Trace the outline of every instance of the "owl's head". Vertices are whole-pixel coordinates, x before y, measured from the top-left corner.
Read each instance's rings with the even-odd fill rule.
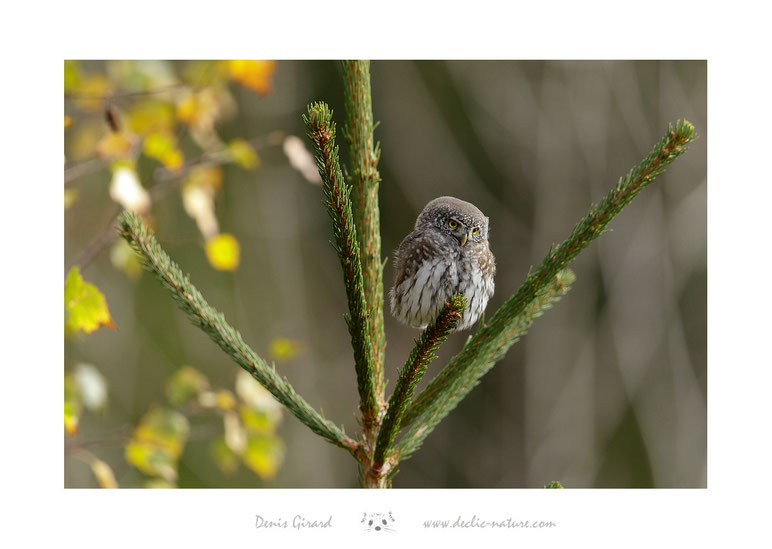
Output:
[[[477,207],[472,204],[453,197],[446,196],[434,199],[427,204],[417,219],[415,229],[421,229],[434,228],[451,237],[462,247],[472,244],[486,242],[488,238],[489,219]]]

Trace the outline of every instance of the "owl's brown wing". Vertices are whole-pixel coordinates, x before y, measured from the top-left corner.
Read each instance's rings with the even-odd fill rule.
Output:
[[[444,278],[445,267],[439,269],[445,255],[441,251],[442,245],[431,229],[412,232],[403,240],[395,253],[395,281],[389,293],[392,314],[403,323],[420,328],[436,317],[436,304],[439,288]]]
[[[490,250],[486,244],[483,252],[478,254],[477,257],[478,264],[480,269],[483,274],[492,278],[495,276],[496,267],[495,264],[495,258]]]
[[[482,276],[483,288],[488,299],[493,296],[494,292],[495,284],[494,280],[496,268],[495,263],[495,259],[487,244],[482,251],[477,254],[477,262]]]

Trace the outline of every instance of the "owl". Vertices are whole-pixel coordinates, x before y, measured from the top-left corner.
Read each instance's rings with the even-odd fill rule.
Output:
[[[403,239],[395,254],[395,279],[390,294],[391,313],[400,321],[416,328],[423,328],[437,318],[445,302],[457,293],[463,294],[467,301],[466,310],[456,326],[455,331],[471,327],[481,316],[494,292],[495,259],[489,248],[488,241],[489,219],[473,204],[451,197],[439,197],[429,202],[418,217],[413,231]]]

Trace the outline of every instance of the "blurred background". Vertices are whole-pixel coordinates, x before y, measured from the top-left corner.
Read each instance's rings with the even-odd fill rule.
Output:
[[[65,63],[65,278],[104,295],[110,316],[93,326],[74,325],[66,303],[64,467],[66,487],[357,487],[356,463],[271,402],[209,338],[193,327],[154,278],[141,270],[110,228],[122,206],[143,211],[165,250],[259,355],[271,361],[309,403],[351,434],[358,432],[355,375],[344,315],[347,301],[319,183],[310,164],[301,116],[310,101],[328,101],[340,128],[344,121],[342,75],[337,62],[91,61]],[[383,256],[390,257],[427,201],[444,194],[474,202],[490,219],[490,243],[497,260],[496,294],[488,305],[489,315],[519,288],[527,273],[620,178],[645,156],[671,123],[682,117],[693,123],[700,138],[654,183],[648,187],[572,265],[578,281],[438,427],[411,459],[400,464],[394,487],[538,488],[558,479],[565,487],[706,487],[706,141],[706,63],[701,61],[586,62],[378,61],[371,65],[373,108],[382,154],[379,166]],[[386,311],[386,370],[390,390],[418,332],[398,324]],[[451,335],[426,375],[427,382],[462,346],[467,333]],[[394,277],[390,261],[383,275],[387,292]],[[341,136],[342,160],[349,159]]]

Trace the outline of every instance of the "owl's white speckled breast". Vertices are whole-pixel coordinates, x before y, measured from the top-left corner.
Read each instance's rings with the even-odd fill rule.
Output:
[[[490,297],[493,293],[493,283],[486,283],[478,264],[460,251],[453,250],[449,253],[441,254],[426,259],[419,265],[413,277],[408,277],[392,291],[391,299],[392,311],[398,319],[412,326],[422,328],[436,319],[445,302],[457,293],[462,293],[467,299],[467,308],[462,318],[457,325],[456,330],[469,328],[477,321],[484,310]],[[395,293],[401,295],[402,299],[396,299]]]

